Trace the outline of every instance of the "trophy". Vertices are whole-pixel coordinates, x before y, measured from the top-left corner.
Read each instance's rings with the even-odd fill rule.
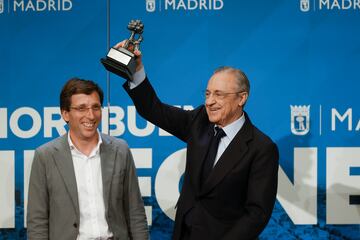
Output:
[[[127,27],[131,31],[131,35],[129,39],[125,43],[123,47],[117,49],[115,48],[111,48],[108,53],[106,57],[101,59],[102,63],[107,70],[120,76],[126,79],[131,81],[136,70],[136,57],[134,53],[129,50],[136,51],[134,50],[139,50],[140,43],[143,39],[142,35],[144,27],[143,23],[139,20],[131,20]],[[136,34],[140,35],[136,40]]]

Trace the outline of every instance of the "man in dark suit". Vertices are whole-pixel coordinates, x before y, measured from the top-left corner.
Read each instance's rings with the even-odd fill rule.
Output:
[[[183,184],[178,203],[173,236],[173,240],[220,240],[256,239],[263,230],[270,218],[276,197],[277,187],[278,161],[278,149],[274,142],[252,124],[249,117],[243,110],[249,95],[250,85],[246,76],[242,71],[229,67],[223,67],[216,70],[208,82],[205,97],[205,104],[191,111],[187,111],[162,103],[159,99],[145,74],[141,59],[141,53],[136,50],[137,60],[137,72],[133,75],[133,80],[124,84],[124,88],[133,100],[137,110],[141,116],[187,143],[187,158]],[[114,47],[123,46],[123,42]]]
[[[70,125],[68,133],[36,149],[32,167],[29,186],[27,224],[28,239],[76,240],[91,239],[112,239],[141,240],[148,239],[148,228],[142,199],[140,193],[135,167],[131,153],[125,141],[98,132],[98,126],[101,120],[103,93],[97,84],[91,81],[74,78],[68,81],[63,88],[60,97],[60,105],[62,117]]]

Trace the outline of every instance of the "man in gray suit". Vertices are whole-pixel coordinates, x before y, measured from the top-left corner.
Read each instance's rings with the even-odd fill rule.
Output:
[[[60,95],[60,106],[63,119],[68,123],[69,129],[68,133],[36,149],[31,171],[28,200],[27,229],[29,239],[57,239],[61,240],[108,239],[144,240],[149,238],[146,218],[137,178],[136,171],[131,153],[125,141],[100,133],[97,128],[101,120],[103,93],[99,86],[91,81],[73,78],[65,84]]]

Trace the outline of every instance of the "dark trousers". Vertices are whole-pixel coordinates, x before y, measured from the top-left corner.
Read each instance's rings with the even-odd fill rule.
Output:
[[[181,233],[181,237],[180,240],[190,240],[191,236],[191,227],[190,227],[185,224],[184,223],[185,227],[184,225],[184,230],[182,234]],[[259,238],[255,238],[254,240],[259,240]]]

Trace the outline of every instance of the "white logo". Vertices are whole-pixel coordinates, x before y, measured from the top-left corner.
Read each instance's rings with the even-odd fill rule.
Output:
[[[310,128],[310,105],[306,106],[294,106],[290,105],[291,111],[291,132],[296,135],[305,135],[309,132]]]
[[[156,8],[156,4],[155,0],[146,0],[146,11],[150,12],[154,12]]]
[[[4,1],[2,0],[0,0],[0,14],[3,13],[4,9]]]
[[[310,9],[310,4],[309,0],[300,0],[300,7],[301,11],[306,12],[308,12]]]

